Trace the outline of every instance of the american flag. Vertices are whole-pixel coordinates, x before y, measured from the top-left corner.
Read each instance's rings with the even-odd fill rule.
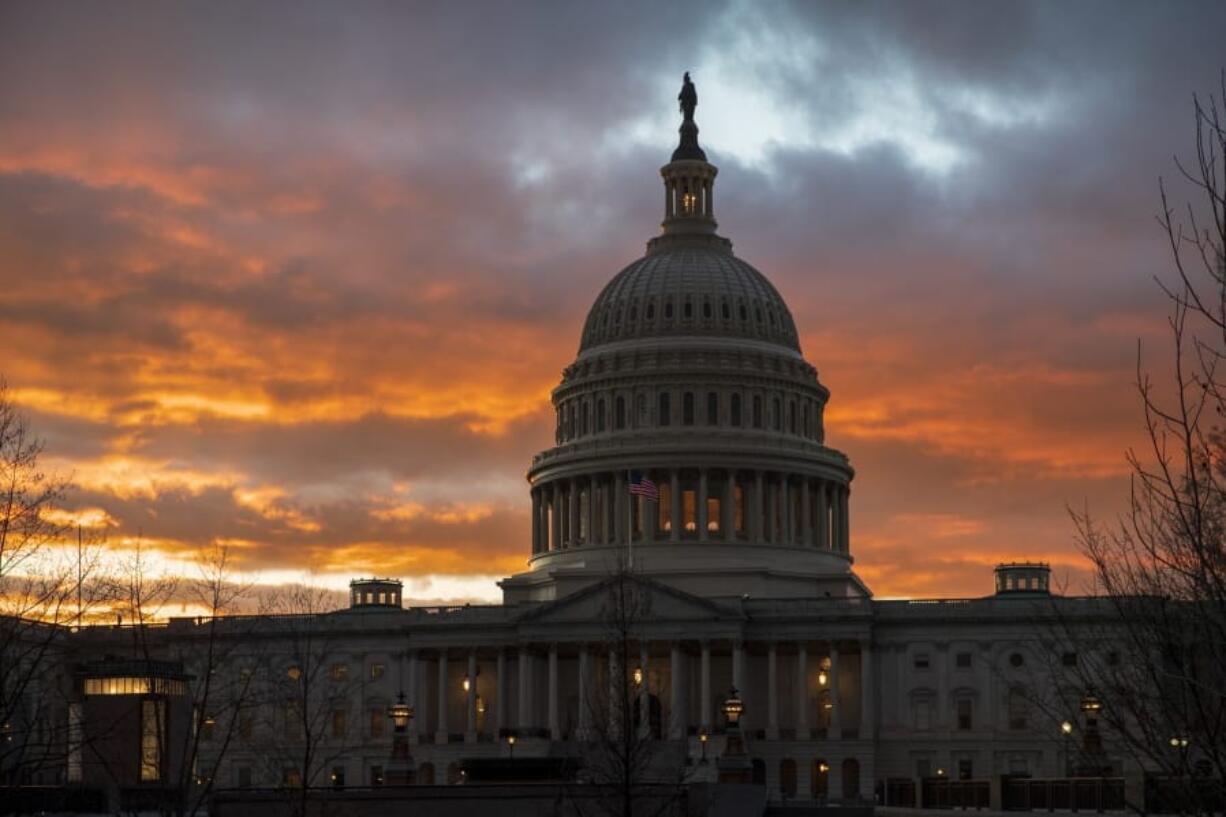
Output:
[[[649,500],[654,501],[659,501],[659,493],[657,485],[640,472],[633,471],[630,473],[629,490],[630,494],[644,497]]]

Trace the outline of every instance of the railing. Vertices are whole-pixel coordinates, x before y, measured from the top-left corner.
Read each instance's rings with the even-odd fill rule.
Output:
[[[921,785],[921,807],[925,809],[986,809],[990,807],[990,780],[955,780],[943,777],[923,778]]]
[[[1067,778],[1037,779],[1004,777],[1002,781],[1002,808],[1006,810],[1091,811],[1121,811],[1125,809],[1124,778]]]

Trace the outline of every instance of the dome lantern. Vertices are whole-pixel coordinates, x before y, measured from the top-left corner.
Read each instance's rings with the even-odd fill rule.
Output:
[[[679,145],[673,153],[670,162],[661,169],[666,191],[665,216],[662,225],[665,235],[684,234],[714,235],[717,226],[713,211],[713,185],[718,169],[707,161],[705,153],[698,144],[698,128],[693,118],[698,95],[687,71],[683,79],[683,86],[678,98],[683,119],[680,129]]]

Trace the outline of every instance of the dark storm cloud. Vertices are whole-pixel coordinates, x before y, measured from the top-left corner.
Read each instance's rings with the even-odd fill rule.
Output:
[[[0,11],[0,366],[62,460],[83,476],[79,507],[104,507],[123,528],[187,547],[221,538],[247,541],[249,564],[296,564],[319,554],[402,554],[407,573],[470,572],[483,564],[462,554],[522,557],[527,507],[507,506],[506,493],[552,434],[547,394],[574,351],[585,308],[611,274],[637,256],[660,220],[657,169],[672,147],[672,90],[682,69],[696,71],[703,142],[721,169],[717,207],[723,233],[777,284],[795,311],[807,354],[833,391],[828,438],[855,462],[859,566],[888,593],[907,593],[908,561],[941,548],[946,566],[914,581],[915,593],[958,588],[994,556],[1034,547],[1069,560],[1065,502],[1111,504],[1136,427],[1130,386],[1136,337],[1160,345],[1162,303],[1151,283],[1166,261],[1153,226],[1156,180],[1190,144],[1190,93],[1216,87],[1226,9],[1219,4],[977,3],[795,4],[128,4],[118,7],[6,3]],[[413,504],[431,477],[439,484],[424,508]],[[746,152],[745,139],[769,132],[773,141]]]

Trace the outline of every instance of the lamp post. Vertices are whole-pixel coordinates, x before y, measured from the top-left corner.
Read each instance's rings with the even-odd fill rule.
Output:
[[[707,745],[709,740],[709,736],[705,729],[704,729],[699,732],[699,739],[701,747],[701,755],[700,764],[703,765],[707,764]]]
[[[726,737],[724,754],[718,759],[719,775],[719,783],[752,783],[752,764],[746,751],[740,727],[740,720],[745,708],[736,688],[731,686],[729,693],[722,706],[722,710],[726,720]]]
[[[514,750],[517,740],[516,735],[511,734],[507,736],[507,743],[509,751],[509,759],[513,761],[514,755]]]
[[[388,715],[393,724],[393,737],[392,756],[388,772],[389,783],[393,785],[407,785],[411,783],[411,778],[414,771],[414,763],[411,756],[406,732],[407,728],[415,713],[413,707],[407,704],[404,693],[400,690],[396,703],[389,708]]]
[[[1072,777],[1071,766],[1070,745],[1070,741],[1074,726],[1068,719],[1061,723],[1060,727],[1064,742],[1065,776]]]
[[[1187,774],[1187,751],[1189,743],[1188,738],[1181,736],[1174,736],[1170,738],[1170,746],[1178,752],[1179,759],[1178,775],[1183,776]]]
[[[1083,741],[1083,750],[1087,760],[1085,766],[1095,765],[1095,774],[1101,771],[1101,757],[1102,753],[1101,738],[1098,731],[1098,718],[1104,706],[1095,693],[1094,686],[1087,688],[1080,702],[1080,710],[1083,716],[1085,729]],[[1090,759],[1095,759],[1093,765]]]

